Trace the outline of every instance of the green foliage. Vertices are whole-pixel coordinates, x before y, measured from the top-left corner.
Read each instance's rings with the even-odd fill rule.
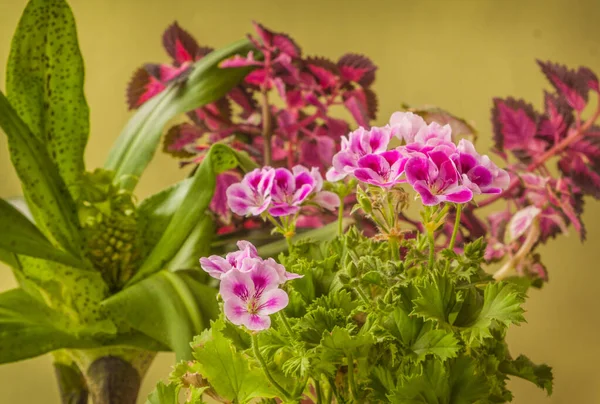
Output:
[[[287,255],[281,254],[278,259],[289,271],[304,275],[283,285],[291,299],[285,311],[289,328],[278,318],[272,318],[272,327],[258,334],[259,351],[271,376],[291,397],[273,392],[277,397],[292,401],[310,388],[328,404],[333,396],[337,402],[359,403],[466,404],[510,401],[513,397],[505,384],[510,376],[522,377],[551,392],[552,375],[547,365],[535,365],[524,356],[512,361],[504,339],[508,327],[524,321],[522,305],[525,297],[513,284],[493,281],[481,268],[484,245],[480,240],[466,246],[462,255],[445,250],[432,269],[428,269],[427,245],[419,238],[403,241],[404,259],[399,263],[388,261],[390,244],[365,237],[353,228],[344,235],[332,241],[298,241]],[[194,361],[180,365],[172,375],[171,382],[185,389],[190,373],[214,390],[218,401],[248,402],[251,397],[271,398],[254,390],[253,394],[234,395],[240,388],[233,387],[247,380],[235,378],[249,367],[260,365],[260,358],[252,354],[250,338],[244,329],[220,320],[194,342]],[[252,370],[253,377],[263,377],[259,368]]]

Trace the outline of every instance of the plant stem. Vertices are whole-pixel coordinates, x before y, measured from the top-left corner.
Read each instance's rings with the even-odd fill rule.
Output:
[[[435,254],[435,244],[434,233],[432,229],[428,228],[429,253],[429,259],[428,264],[429,270],[432,270],[434,266]]]
[[[251,336],[253,352],[255,357],[259,363],[263,371],[268,380],[280,393],[285,400],[290,400],[290,396],[286,391],[280,384],[275,381],[270,372],[264,359],[260,353],[257,334],[252,334]]]
[[[322,393],[320,381],[317,379],[315,379],[314,382],[315,389],[316,395],[316,404],[322,404]]]
[[[389,239],[389,247],[391,252],[391,256],[392,260],[397,261],[401,260],[400,259],[399,252],[399,241],[397,236],[390,236]]]
[[[344,404],[345,402],[344,398],[341,396],[335,385],[334,380],[333,382],[331,378],[326,379],[328,380],[329,384],[338,404]]]
[[[293,331],[288,321],[286,316],[283,311],[279,311],[278,314],[279,317],[284,326],[284,327],[291,338],[295,339]]]
[[[115,356],[106,356],[98,359],[91,364],[86,373],[87,383],[90,394],[91,400],[94,404],[128,404],[136,402],[141,382],[141,378],[138,372],[130,363],[125,360]]]
[[[340,196],[340,204],[338,208],[338,235],[341,236],[343,235],[343,229],[344,209],[344,198]]]
[[[456,211],[456,216],[453,230],[452,234],[448,248],[451,250],[453,250],[455,244],[456,238],[460,225],[461,220],[462,204],[457,204]]]
[[[272,135],[272,120],[269,102],[268,99],[268,90],[262,89],[261,93],[262,95],[262,120],[263,128],[262,133],[264,145],[264,165],[269,167],[272,163],[271,137]]]
[[[57,380],[59,385],[59,389],[62,403],[67,404],[88,404],[88,392],[84,376],[83,375],[75,363],[68,365],[64,363],[55,362],[54,367]]]
[[[354,362],[352,354],[349,351],[347,354],[348,375],[349,383],[350,396],[353,401],[356,402],[356,396],[358,392],[354,376]]]
[[[371,304],[368,297],[361,287],[359,286],[361,285],[358,285],[354,288],[357,293],[363,302],[368,306]]]

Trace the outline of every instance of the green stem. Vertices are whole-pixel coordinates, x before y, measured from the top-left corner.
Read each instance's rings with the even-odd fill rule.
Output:
[[[327,378],[329,383],[334,396],[335,396],[336,400],[338,404],[344,404],[345,402],[344,398],[341,396],[334,382],[331,378]]]
[[[365,304],[365,305],[369,306],[370,304],[369,298],[359,285],[358,284],[355,288],[355,290],[361,299]]]
[[[323,400],[322,395],[321,385],[319,380],[315,378],[314,383],[316,395],[316,404],[322,404]]]
[[[344,209],[344,204],[343,197],[340,196],[340,204],[338,210],[338,235],[341,236],[343,235],[343,229]]]
[[[455,244],[456,238],[460,225],[462,208],[463,204],[458,204],[456,208],[456,216],[453,231],[448,248],[451,250],[453,250]]]
[[[358,392],[354,376],[354,362],[352,354],[348,352],[347,355],[348,374],[349,384],[350,396],[353,402],[357,402],[357,398],[356,396]]]
[[[432,270],[434,266],[435,252],[435,244],[434,233],[432,229],[428,229],[429,252],[429,260],[428,264],[429,270]]]
[[[398,237],[394,236],[390,236],[389,239],[389,248],[390,246],[392,260],[396,261],[400,261],[399,250],[399,242]]]
[[[257,334],[252,334],[251,336],[253,352],[269,382],[277,389],[285,400],[289,400],[290,397],[286,390],[278,383],[274,379],[271,374],[264,359],[260,353]]]
[[[291,327],[288,321],[286,316],[283,311],[279,311],[278,314],[278,315],[286,330],[290,337],[294,339],[294,335]]]

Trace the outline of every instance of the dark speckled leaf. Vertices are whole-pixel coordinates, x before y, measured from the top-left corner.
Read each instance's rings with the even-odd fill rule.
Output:
[[[15,253],[54,261],[75,267],[82,268],[86,267],[85,263],[78,258],[53,246],[34,224],[9,203],[0,198],[0,222],[2,225],[2,230],[0,233],[0,248]]]
[[[63,0],[31,0],[25,9],[13,38],[7,69],[6,87],[7,97],[19,115],[39,141],[45,145],[51,158],[55,163],[61,176],[74,198],[78,196],[78,178],[84,170],[84,150],[87,142],[89,130],[89,111],[83,90],[84,78],[84,70],[83,61],[79,49],[74,19],[68,4]]]
[[[0,346],[0,363],[7,363],[34,357],[55,350],[65,348],[93,348],[99,344],[91,339],[75,335],[66,316],[49,308],[29,295],[21,289],[14,289],[0,294]]]
[[[31,132],[25,123],[21,120],[4,95],[0,91],[0,126],[7,135],[11,159],[21,181],[26,198],[37,225],[46,237],[74,255],[78,255],[80,250],[79,225],[74,202],[61,178],[55,165],[51,160],[44,146]]]
[[[248,72],[249,68],[233,69],[222,69],[217,66],[221,61],[235,54],[247,52],[251,47],[249,41],[243,40],[224,48],[212,52],[194,64],[184,82],[175,82],[171,84],[162,92],[145,103],[134,115],[125,127],[113,147],[105,164],[105,168],[115,171],[115,179],[122,182],[123,186],[129,189],[133,189],[141,175],[157,150],[164,127],[173,117],[197,108],[219,99],[243,79]]]

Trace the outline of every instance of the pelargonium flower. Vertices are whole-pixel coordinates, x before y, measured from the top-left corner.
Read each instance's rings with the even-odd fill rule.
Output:
[[[323,178],[316,167],[309,171],[306,167],[298,165],[290,171],[284,168],[280,168],[276,169],[271,193],[272,197],[272,205],[269,209],[269,213],[274,216],[285,216],[294,214],[299,211],[301,206],[311,195],[315,195],[315,202],[320,204],[327,209],[335,209],[339,204],[339,199],[335,194],[325,191],[321,191],[323,184]]]
[[[242,325],[253,331],[263,330],[270,327],[271,321],[269,316],[285,308],[289,302],[289,298],[286,292],[278,288],[279,284],[279,275],[273,267],[266,265],[259,265],[249,272],[242,272],[235,268],[221,277],[220,293],[224,301],[224,312],[226,316],[233,324]]]
[[[269,167],[264,167],[261,169],[256,169],[246,174],[240,183],[230,185],[226,192],[228,205],[233,212],[241,216],[250,215],[258,216],[267,209],[271,202],[271,191],[275,174],[275,170]]]
[[[455,165],[448,155],[442,151],[434,151],[427,154],[417,153],[408,159],[405,166],[405,171],[408,182],[420,195],[424,205],[431,206],[444,202],[465,203],[470,201],[473,196],[473,192],[466,186],[461,184],[459,175]]]
[[[344,178],[349,174],[353,173],[357,166],[359,159],[369,154],[386,152],[391,137],[392,129],[388,126],[386,127],[372,127],[369,131],[361,127],[349,134],[348,137],[342,137],[341,146],[341,150],[333,157],[332,164],[333,167],[327,172],[326,176],[329,181],[338,181]]]
[[[411,112],[394,112],[390,119],[389,124],[392,129],[392,134],[396,137],[408,144],[415,142],[415,138],[421,129],[427,126],[426,122],[424,121],[422,117]]]
[[[457,153],[451,156],[458,171],[462,177],[462,181],[475,195],[484,194],[496,194],[501,192],[509,186],[510,180],[509,174],[504,170],[497,167],[486,155],[482,156],[477,153],[474,146],[469,140],[461,139],[457,147]]]
[[[275,270],[278,276],[278,280],[280,284],[282,284],[289,280],[301,278],[304,276],[295,273],[287,272],[284,266],[278,263],[272,258],[268,258],[267,260],[263,260],[263,259],[259,257],[257,258],[252,258],[244,259],[242,263],[237,269],[241,272],[247,273],[257,271],[260,267],[265,266],[271,268]]]
[[[353,173],[356,178],[363,182],[382,187],[388,188],[405,181],[402,177],[407,159],[398,150],[392,150],[377,154],[369,154],[359,159],[357,163],[357,167]]]

